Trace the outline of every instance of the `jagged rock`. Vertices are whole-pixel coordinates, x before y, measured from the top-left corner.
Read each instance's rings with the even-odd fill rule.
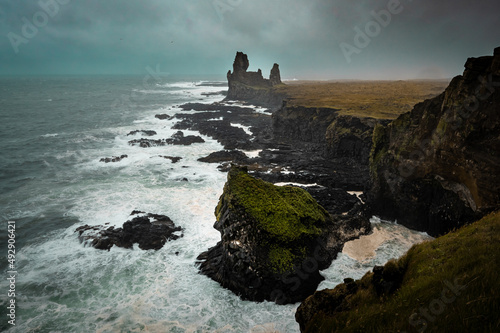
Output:
[[[197,159],[199,160],[197,161],[208,163],[217,163],[233,161],[234,162],[239,162],[246,161],[248,158],[245,153],[242,152],[237,150],[223,150],[225,151],[220,151],[212,153],[209,155],[205,157]]]
[[[138,133],[141,133],[147,136],[152,136],[157,134],[157,132],[152,130],[135,130],[128,133],[127,136],[132,135],[134,135]]]
[[[100,162],[110,163],[108,162],[118,162],[122,160],[123,159],[128,157],[128,155],[122,155],[118,157],[116,156],[114,156],[110,158],[102,158],[101,157]]]
[[[279,66],[276,62],[270,72],[270,77],[269,79],[272,86],[278,85],[282,83],[281,78],[279,67]]]
[[[167,240],[174,240],[183,237],[174,233],[182,231],[182,228],[176,227],[170,218],[164,215],[152,214],[151,213],[144,216],[138,216],[124,223],[122,228],[118,228],[102,226],[91,226],[87,225],[77,228],[74,232],[78,232],[78,236],[81,242],[101,250],[109,250],[114,246],[122,247],[131,249],[134,243],[138,243],[139,249],[146,250],[152,249],[157,250],[163,247]],[[131,215],[136,215],[144,212],[134,210]]]
[[[157,114],[156,113],[155,118],[162,120],[170,120],[174,118],[175,117],[165,114]]]
[[[170,139],[159,139],[155,140],[142,138],[129,141],[128,143],[133,146],[138,145],[143,148],[147,148],[156,146],[175,145],[190,145],[196,143],[205,143],[204,139],[199,136],[190,135],[185,137],[183,131],[178,131],[172,135]]]
[[[338,234],[337,226],[326,210],[322,207],[304,190],[294,187],[279,187],[250,176],[244,168],[233,167],[228,174],[228,180],[215,212],[217,219],[214,227],[221,232],[221,241],[214,247],[203,253],[198,258],[201,272],[239,295],[244,299],[259,301],[269,300],[281,304],[297,302],[312,294],[323,277],[319,274],[319,270],[326,268],[341,249],[343,240]]]
[[[500,79],[493,70],[500,60],[500,53],[493,56],[467,59],[464,75],[455,77],[444,92],[439,96],[416,105],[412,111],[402,115],[385,127],[377,126],[374,132],[370,163],[373,186],[368,196],[368,202],[373,214],[390,219],[397,219],[399,223],[411,228],[427,232],[432,235],[440,235],[480,217],[490,211],[500,208],[500,114]]]
[[[350,116],[338,116],[328,127],[325,134],[326,144],[326,155],[332,158],[343,157],[348,157],[353,158],[363,165],[369,165],[369,155],[371,150],[373,131],[377,124],[383,124],[387,125],[389,121],[378,120],[371,118],[362,118]]]
[[[229,100],[241,100],[260,105],[262,104],[276,108],[280,106],[284,97],[271,89],[273,87],[282,84],[279,68],[278,64],[274,64],[270,74],[270,79],[264,79],[260,69],[256,72],[247,71],[249,65],[249,61],[247,55],[241,52],[237,52],[233,65],[233,71],[228,71],[227,76],[229,88],[226,99]]]
[[[176,163],[180,161],[183,158],[181,157],[177,157],[167,156],[159,155],[159,157],[160,157],[171,160],[172,163]]]

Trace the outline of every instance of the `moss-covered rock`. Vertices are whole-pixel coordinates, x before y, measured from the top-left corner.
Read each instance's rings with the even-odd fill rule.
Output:
[[[326,268],[341,249],[344,240],[338,231],[345,226],[342,222],[336,222],[325,209],[316,202],[307,191],[296,187],[280,187],[250,176],[245,168],[231,167],[222,195],[215,210],[216,219],[215,228],[221,232],[221,241],[214,247],[199,256],[201,272],[238,294],[243,298],[257,301],[270,300],[281,304],[297,302],[312,294],[323,277],[319,274],[319,270]]]
[[[302,332],[490,332],[496,332],[500,326],[500,289],[498,283],[500,267],[500,249],[497,245],[500,241],[500,211],[485,217],[479,221],[431,241],[413,246],[403,257],[388,262],[385,266],[377,267],[359,280],[346,279],[344,283],[334,288],[319,291],[305,300],[297,310],[296,317]]]

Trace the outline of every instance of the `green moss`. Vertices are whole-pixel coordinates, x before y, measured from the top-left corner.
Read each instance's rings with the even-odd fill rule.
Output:
[[[274,245],[272,245],[269,254],[269,258],[271,266],[274,272],[279,273],[284,273],[292,270],[294,262],[297,258],[297,256],[293,254],[290,249]]]
[[[383,125],[377,124],[374,129],[373,133],[372,142],[373,142],[372,147],[370,154],[370,170],[373,180],[377,179],[377,170],[380,163],[382,157],[386,155],[388,149],[387,144],[388,146],[386,131],[387,129]]]
[[[319,311],[307,326],[307,332],[411,332],[418,331],[441,332],[495,332],[500,326],[500,320],[498,316],[500,309],[500,288],[498,282],[498,273],[500,269],[500,211],[489,215],[477,222],[429,242],[413,246],[402,258],[388,263],[383,270],[390,276],[393,272],[399,273],[403,268],[404,272],[402,284],[396,292],[381,298],[376,292],[371,281],[374,273],[368,273],[356,283],[358,287],[356,293],[342,300],[342,310],[333,315]],[[336,297],[338,288],[343,289],[345,285],[340,285],[330,292],[332,300]]]
[[[258,222],[259,226],[273,238],[281,242],[291,242],[299,239],[303,237],[318,235],[323,231],[316,224],[326,221],[328,214],[325,209],[318,204],[305,190],[299,188],[287,186],[280,187],[250,176],[242,169],[233,168],[229,174],[225,191],[234,197],[230,200],[240,206]],[[216,211],[216,215],[220,215],[220,206]]]
[[[274,272],[280,274],[293,271],[294,265],[299,264],[307,256],[306,249],[310,240],[324,233],[324,224],[329,218],[328,212],[314,200],[308,192],[299,188],[287,186],[280,187],[253,177],[247,174],[246,169],[234,167],[229,172],[223,195],[215,211],[218,221],[222,218],[223,212],[228,208],[243,214],[242,218],[249,218],[256,223],[255,231],[261,246],[267,248],[269,268]]]

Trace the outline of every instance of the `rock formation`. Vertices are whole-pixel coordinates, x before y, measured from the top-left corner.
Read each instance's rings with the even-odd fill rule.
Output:
[[[226,100],[241,100],[260,105],[264,105],[272,107],[279,107],[283,99],[281,95],[275,93],[272,89],[272,87],[282,84],[279,65],[275,63],[270,73],[269,79],[264,78],[260,69],[256,72],[247,71],[249,64],[248,56],[241,52],[237,52],[233,65],[233,71],[228,71],[227,76],[229,89],[227,95]]]
[[[199,257],[201,272],[246,299],[257,301],[269,300],[281,304],[297,302],[312,294],[323,277],[319,274],[319,270],[326,268],[341,249],[344,239],[340,234],[339,229],[345,226],[342,222],[335,222],[328,212],[322,207],[304,190],[294,187],[279,187],[249,176],[245,168],[232,167],[228,175],[228,180],[215,212],[217,219],[214,227],[221,232],[221,241],[214,247],[203,253]],[[368,232],[365,224],[363,230],[358,232]],[[345,232],[352,235],[353,229]]]
[[[398,223],[414,229],[425,231],[434,236],[445,233],[500,207],[500,48],[496,48],[493,56],[467,59],[463,76],[456,76],[441,95],[416,105],[412,111],[402,115],[387,126],[378,126],[374,131],[370,163],[373,185],[369,198],[369,204],[373,213],[389,219],[397,219]]]
[[[413,247],[401,258],[387,262],[384,266],[377,266],[357,281],[347,278],[333,289],[318,290],[298,307],[295,317],[300,326],[301,332],[445,332],[494,332],[499,325],[498,304],[500,297],[498,289],[498,277],[500,249],[497,244],[500,240],[500,212],[495,212],[468,226],[432,241],[419,244]]]
[[[165,215],[151,214],[151,213],[144,216],[138,216],[124,223],[122,228],[118,228],[102,226],[94,226],[84,225],[74,231],[78,232],[80,241],[85,244],[103,250],[109,250],[114,246],[122,247],[131,249],[136,242],[141,250],[147,250],[152,249],[157,250],[163,247],[167,240],[174,240],[183,237],[174,233],[182,231],[181,227],[176,227],[171,219]],[[133,211],[131,216],[142,212]]]

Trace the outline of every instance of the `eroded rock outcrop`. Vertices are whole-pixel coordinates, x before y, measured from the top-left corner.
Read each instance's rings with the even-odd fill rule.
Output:
[[[131,220],[124,223],[122,228],[118,228],[99,225],[95,226],[84,225],[75,230],[78,234],[80,241],[85,244],[101,250],[109,250],[114,246],[131,249],[136,242],[141,250],[148,250],[152,249],[157,250],[163,247],[168,240],[175,240],[182,236],[177,233],[183,230],[176,226],[170,218],[164,215],[153,214],[149,214],[135,217]],[[143,212],[134,211],[131,215],[142,214]]]
[[[500,48],[496,48],[493,56],[468,59],[462,76],[456,76],[441,95],[416,105],[412,111],[402,115],[386,127],[378,126],[375,130],[373,138],[374,145],[371,152],[370,163],[373,187],[369,197],[369,203],[373,213],[386,218],[397,219],[399,223],[414,229],[425,231],[432,235],[443,234],[500,207]]]
[[[336,220],[304,190],[296,187],[280,187],[249,176],[245,168],[232,167],[228,175],[228,180],[215,212],[217,219],[214,227],[221,232],[221,241],[214,247],[199,256],[201,272],[246,299],[257,301],[269,300],[281,304],[297,302],[312,294],[323,277],[319,274],[319,270],[326,268],[341,249],[344,241],[338,229],[345,226],[342,221]],[[354,230],[345,231],[351,237]],[[370,231],[363,228],[363,232]]]
[[[227,76],[229,89],[227,95],[226,100],[240,100],[245,101],[259,105],[264,105],[268,107],[276,108],[280,106],[284,96],[275,92],[272,88],[278,85],[282,84],[279,65],[275,63],[270,73],[269,79],[264,78],[260,69],[256,72],[247,71],[249,64],[248,56],[241,52],[237,52],[233,65],[233,71],[228,71]]]

